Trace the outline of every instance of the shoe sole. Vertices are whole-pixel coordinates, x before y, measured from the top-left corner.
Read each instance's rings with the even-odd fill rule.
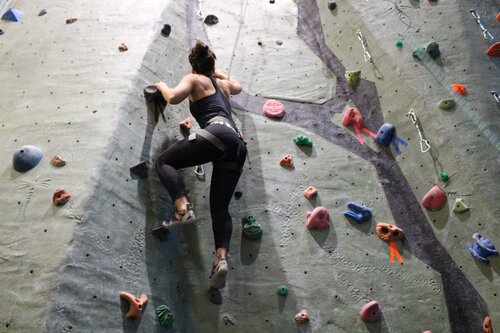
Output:
[[[225,261],[221,263],[219,268],[216,273],[212,276],[210,284],[210,288],[219,289],[223,289],[226,285],[226,280],[228,271],[227,262],[226,263]]]
[[[191,216],[188,220],[184,222],[176,220],[170,223],[168,223],[165,221],[162,222],[162,227],[167,230],[174,229],[182,225],[187,225],[194,224],[196,221],[196,215],[195,217],[194,212],[191,211],[190,216]]]

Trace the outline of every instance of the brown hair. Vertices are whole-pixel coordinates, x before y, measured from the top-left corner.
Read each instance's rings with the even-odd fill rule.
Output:
[[[191,49],[188,57],[191,65],[193,69],[196,73],[208,76],[211,76],[215,68],[215,62],[216,58],[215,54],[211,51],[209,47],[202,42],[196,39],[196,45]]]

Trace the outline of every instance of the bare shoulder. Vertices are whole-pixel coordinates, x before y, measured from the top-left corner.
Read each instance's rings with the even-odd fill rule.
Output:
[[[218,85],[226,97],[230,98],[230,83],[226,80],[216,79]]]

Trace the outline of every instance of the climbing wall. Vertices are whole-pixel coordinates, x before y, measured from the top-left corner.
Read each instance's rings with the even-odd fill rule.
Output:
[[[331,11],[328,1],[191,1],[139,4],[135,2],[85,2],[77,6],[63,0],[53,3],[2,2],[2,12],[13,6],[23,13],[20,22],[0,21],[1,37],[0,139],[3,143],[0,203],[3,213],[0,252],[2,266],[0,332],[98,332],[481,332],[484,316],[491,315],[494,327],[500,319],[498,293],[499,257],[489,256],[489,265],[476,260],[467,252],[467,243],[474,243],[473,234],[478,232],[498,245],[498,150],[492,135],[498,133],[498,105],[489,91],[499,89],[498,58],[487,57],[485,50],[498,39],[487,40],[469,11],[474,5],[491,35],[500,36],[499,2],[339,0]],[[228,286],[220,292],[221,304],[213,304],[207,296],[208,278],[214,253],[208,202],[211,165],[205,165],[205,178],[196,176],[192,167],[183,171],[198,219],[196,225],[174,230],[158,239],[150,232],[172,213],[171,201],[151,166],[161,150],[182,137],[178,123],[189,116],[187,103],[167,107],[158,123],[145,103],[143,87],[161,80],[173,87],[190,69],[186,54],[196,37],[210,44],[217,55],[219,68],[241,81],[244,91],[233,99],[234,116],[247,141],[248,157],[237,191],[242,193],[230,205],[234,225],[229,260]],[[385,148],[361,130],[362,145],[353,126],[342,123],[349,107],[358,109],[367,128],[376,134],[384,122],[394,124],[401,154],[391,145]],[[44,158],[26,173],[13,170],[12,156],[25,144],[40,147]],[[119,297],[120,291],[149,297],[138,319],[124,319],[130,305]],[[448,202],[437,211],[428,211],[420,201],[435,184],[444,190]],[[377,237],[376,225],[383,222],[402,228],[406,239],[390,244]],[[307,213],[324,206],[329,212],[329,229],[306,229]],[[263,238],[252,241],[242,236],[242,219],[252,213],[263,228]],[[438,59],[414,60],[413,50],[431,41],[437,41],[441,53]],[[344,216],[349,201],[370,209],[373,216],[361,224]],[[262,107],[270,97],[282,102],[286,114],[274,120],[263,116]],[[359,318],[362,306],[375,299],[383,316],[372,324]],[[171,328],[161,326],[155,310],[165,304],[175,317]],[[57,187],[71,191],[73,197],[63,206],[54,206],[50,200]],[[129,168],[144,161],[149,168],[145,179],[131,175]],[[350,71],[361,71],[359,84],[351,86],[344,75]],[[467,86],[467,96],[457,96],[449,87],[453,82]],[[300,134],[312,140],[312,147],[297,146],[292,139]],[[278,163],[286,153],[292,155],[295,168],[284,168]],[[59,155],[68,163],[59,169],[48,163],[52,155]],[[461,214],[452,210],[458,197],[471,209]],[[457,105],[448,111],[436,107],[443,99],[453,99]],[[306,308],[310,320],[297,325],[294,315]],[[317,187],[318,195],[309,201],[303,193],[308,186]],[[202,21],[209,14],[216,15],[219,23],[209,26]],[[159,34],[165,23],[172,27],[168,38]],[[286,297],[276,292],[283,284],[289,289]],[[391,261],[390,254],[396,251],[402,256]],[[117,49],[124,42],[128,51]],[[68,25],[65,19],[78,18]]]

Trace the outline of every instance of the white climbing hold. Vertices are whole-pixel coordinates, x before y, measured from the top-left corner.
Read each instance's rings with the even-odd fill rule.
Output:
[[[457,198],[455,202],[455,204],[453,210],[456,213],[462,213],[468,211],[470,208],[463,202],[462,198]]]

